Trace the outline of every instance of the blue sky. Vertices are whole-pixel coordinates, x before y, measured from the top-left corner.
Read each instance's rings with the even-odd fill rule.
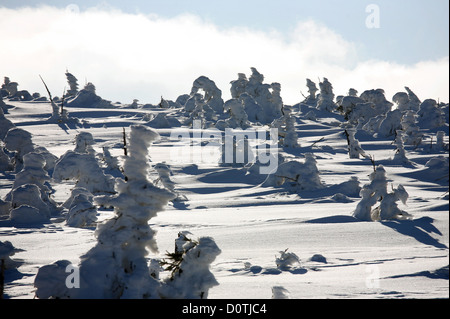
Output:
[[[127,102],[137,97],[141,102],[157,102],[162,94],[173,100],[179,95],[188,92],[195,77],[205,75],[213,79],[227,95],[229,81],[236,79],[236,73],[250,73],[249,68],[253,66],[266,76],[268,82],[274,81],[282,83],[282,94],[292,103],[301,98],[300,91],[307,91],[304,87],[305,79],[310,78],[317,82],[319,78],[326,77],[332,82],[338,94],[345,94],[350,85],[360,91],[380,87],[386,90],[387,99],[407,85],[425,98],[448,98],[449,14],[449,0],[321,0],[309,1],[287,0],[268,1],[260,0],[237,0],[219,1],[207,0],[122,1],[0,0],[0,26],[4,32],[2,44],[11,43],[7,50],[0,50],[0,70],[24,85],[24,89],[32,86],[38,90],[39,81],[24,79],[26,73],[37,66],[30,63],[39,61],[37,71],[46,75],[50,83],[57,74],[56,70],[68,68],[81,79],[90,79],[106,97]],[[373,4],[379,8],[380,28],[367,28],[366,20],[370,14],[365,9]],[[155,42],[167,51],[163,54],[154,49]],[[32,7],[34,11],[24,10],[23,7]],[[6,65],[4,61],[17,61]],[[128,78],[126,84],[119,79]],[[119,46],[129,46],[127,51]]]

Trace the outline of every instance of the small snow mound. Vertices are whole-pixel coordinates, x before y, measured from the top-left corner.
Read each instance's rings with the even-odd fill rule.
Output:
[[[327,258],[320,254],[314,254],[309,260],[314,262],[327,263]]]
[[[273,287],[272,288],[272,299],[290,299],[290,293],[288,290],[281,286],[275,286]]]

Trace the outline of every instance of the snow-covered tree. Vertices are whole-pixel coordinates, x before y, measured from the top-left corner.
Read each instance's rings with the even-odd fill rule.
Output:
[[[399,130],[396,133],[396,137],[393,143],[396,147],[396,148],[393,160],[394,163],[398,163],[402,165],[412,165],[411,161],[406,157],[406,152],[404,148],[403,137],[403,131]]]
[[[75,96],[68,98],[66,104],[70,107],[82,107],[103,108],[107,108],[112,106],[111,102],[103,99],[96,94],[96,90],[95,85],[90,82],[88,82],[83,89],[79,90]]]
[[[15,153],[13,161],[13,164],[17,172],[23,167],[23,156],[28,153],[34,151],[34,146],[32,140],[32,135],[27,131],[23,129],[14,127],[14,128],[10,129],[6,135],[4,140],[6,149],[10,151],[14,151]]]
[[[52,176],[54,180],[58,181],[67,180],[75,180],[78,187],[83,187],[87,189],[92,193],[99,193],[103,192],[110,193],[114,193],[114,180],[113,176],[104,173],[93,155],[85,153],[79,153],[72,151],[66,151],[56,163]]]
[[[362,198],[357,205],[353,215],[356,218],[363,221],[369,221],[410,218],[410,216],[407,212],[400,210],[397,206],[396,201],[401,200],[404,204],[409,196],[403,186],[399,184],[398,188],[389,193],[387,190],[387,186],[386,171],[382,165],[378,165],[369,177],[370,182],[362,187],[360,194]],[[371,208],[379,202],[381,204],[377,207]]]
[[[264,123],[265,123],[265,116],[263,110],[263,109],[255,100],[252,96],[245,92],[244,92],[240,94],[238,98],[244,106],[245,113],[246,113],[249,121],[255,123],[259,122]]]
[[[15,248],[11,242],[9,241],[0,241],[0,263],[4,264],[0,266],[1,267],[2,266],[4,270],[14,269],[21,265],[21,262],[11,259],[11,256],[14,256],[16,252],[22,251],[19,249]]]
[[[355,136],[356,133],[356,129],[352,128],[346,128],[345,132],[347,139],[348,146],[349,158],[354,159],[359,159],[360,157],[361,156],[365,158],[367,157],[358,140],[357,140]]]
[[[417,112],[418,118],[418,126],[423,129],[434,129],[445,125],[446,122],[445,115],[440,108],[437,103],[434,99],[427,99],[421,103],[419,111]]]
[[[264,124],[271,123],[274,119],[279,118],[282,114],[283,103],[280,95],[281,87],[279,83],[275,82],[271,84],[263,83],[265,77],[260,73],[258,72],[256,68],[252,67],[251,69],[252,73],[248,81],[243,74],[239,74],[239,79],[230,83],[232,84],[231,93],[233,98],[239,98],[242,94],[246,93],[253,99],[245,98],[244,104],[245,109],[251,115],[251,120],[256,120]],[[262,110],[256,119],[255,111],[260,108]]]
[[[51,214],[57,213],[60,211],[56,203],[50,196],[50,194],[52,191],[51,187],[48,183],[51,179],[46,170],[44,170],[45,164],[45,158],[40,153],[31,152],[24,155],[24,162],[23,169],[18,173],[17,173],[12,187],[12,191],[6,195],[5,200],[11,200],[11,197],[14,190],[20,186],[28,184],[32,184],[37,186],[40,191],[40,197],[42,201],[46,204]]]
[[[168,266],[167,269],[171,271],[171,275],[164,281],[160,291],[161,297],[165,298],[182,299],[206,299],[210,288],[219,284],[210,270],[210,265],[221,252],[221,251],[213,239],[209,237],[202,237],[195,241],[187,237],[188,232],[180,232],[178,237],[175,242],[175,252],[168,254],[170,261],[164,260],[162,264]]]
[[[70,89],[68,90],[67,91],[67,97],[74,96],[78,93],[78,86],[77,79],[74,75],[67,71],[66,70],[65,76],[66,74],[67,81],[69,85]]]
[[[246,75],[243,73],[238,73],[238,79],[230,82],[231,85],[230,90],[232,98],[239,98],[242,94],[246,92],[246,88],[248,81]]]
[[[49,221],[52,214],[51,207],[45,202],[43,200],[41,196],[41,192],[38,186],[33,184],[25,184],[14,189],[11,193],[11,203],[10,220],[19,223],[40,223]]]
[[[91,133],[87,132],[81,132],[76,135],[75,140],[75,147],[74,152],[81,153],[83,153],[95,155],[95,151],[92,147],[95,143],[94,139]]]
[[[230,118],[226,120],[227,126],[234,129],[237,128],[245,129],[249,127],[248,117],[245,111],[245,109],[240,99],[231,99],[226,101],[224,105],[224,110],[229,113]]]
[[[403,113],[398,109],[392,111],[388,111],[385,116],[381,119],[378,129],[375,136],[382,137],[387,137],[394,136],[397,130],[399,130],[403,127],[401,125],[401,121],[403,114]]]
[[[308,87],[308,91],[309,95],[308,96],[303,103],[312,106],[316,106],[317,101],[316,94],[316,93],[318,90],[316,85],[315,82],[311,81],[310,79],[306,79],[307,82],[306,85]]]
[[[443,131],[438,131],[436,134],[436,145],[435,149],[439,151],[448,151],[449,149],[449,144],[444,141],[445,136],[445,132]],[[1,163],[1,159],[0,161]],[[0,170],[1,172],[1,168]]]
[[[71,262],[67,260],[59,260],[51,264],[40,267],[34,281],[35,293],[36,297],[40,299],[67,299],[71,297],[71,292],[74,289],[71,289],[67,286],[66,281],[69,274],[70,273],[66,272],[68,266],[71,266]]]
[[[333,92],[333,88],[331,83],[329,82],[327,78],[324,78],[323,82],[319,82],[320,93],[317,104],[317,109],[321,110],[325,110],[330,112],[334,111],[337,107],[337,106],[334,101],[335,96]]]
[[[320,173],[317,167],[317,162],[312,153],[306,153],[304,163],[296,160],[286,161],[279,163],[277,171],[266,179],[265,185],[270,186],[283,186],[285,183],[291,186],[294,191],[313,191],[325,188],[320,179]]]
[[[97,218],[97,208],[93,202],[93,196],[90,194],[80,193],[74,197],[71,203],[66,219],[66,225],[73,227],[87,227],[95,225]]]
[[[385,114],[392,109],[393,103],[390,102],[386,100],[385,93],[383,89],[375,89],[373,90],[367,90],[363,92],[360,96],[360,98],[364,100],[365,102],[369,102],[373,104],[373,108],[375,112],[374,116],[382,114]]]
[[[127,180],[117,179],[116,188],[117,194],[110,197],[100,197],[95,201],[99,204],[113,206],[115,214],[113,218],[98,225],[96,232],[98,243],[80,259],[80,289],[73,289],[73,297],[86,298],[159,298],[157,290],[160,283],[150,276],[147,260],[148,250],[157,252],[157,245],[154,237],[155,233],[149,226],[148,221],[158,213],[175,196],[169,190],[156,187],[148,180],[147,174],[150,167],[147,157],[149,145],[160,136],[156,131],[140,125],[131,126],[131,130],[128,149],[129,153],[124,164],[124,173]]]
[[[195,80],[192,87],[190,95],[193,96],[199,92],[199,90],[203,90],[204,94],[203,98],[206,104],[217,114],[223,114],[223,106],[224,102],[222,98],[222,91],[216,86],[215,82],[211,80],[205,76],[201,76]]]
[[[423,137],[423,133],[421,132],[419,127],[417,124],[417,116],[416,112],[409,110],[403,116],[401,122],[403,134],[403,140],[404,144],[408,145],[412,145],[416,147],[421,143]]]
[[[164,187],[170,191],[174,193],[175,193],[175,183],[169,178],[172,173],[169,167],[169,166],[164,163],[157,163],[154,167],[158,174],[158,178],[155,182],[156,185],[160,181]]]

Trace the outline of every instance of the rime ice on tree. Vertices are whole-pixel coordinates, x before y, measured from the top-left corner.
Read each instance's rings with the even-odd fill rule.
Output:
[[[66,72],[65,74],[70,88],[71,89],[67,90],[67,96],[75,96],[78,92],[78,87],[77,78],[72,74],[67,71]]]
[[[320,93],[319,98],[317,104],[317,109],[321,110],[325,110],[331,112],[335,110],[337,106],[334,102],[334,97],[333,88],[331,84],[326,77],[323,81],[324,82],[320,82],[319,85],[320,89]]]
[[[58,181],[74,179],[78,187],[83,187],[94,193],[100,193],[105,192],[110,193],[114,193],[114,178],[110,175],[105,175],[103,172],[96,159],[93,155],[84,153],[79,153],[72,151],[67,151],[56,163],[52,177]]]
[[[402,185],[400,185],[389,194],[387,190],[387,185],[386,172],[383,166],[380,165],[369,175],[370,183],[363,186],[360,193],[362,198],[358,204],[353,214],[354,217],[363,221],[370,221],[396,219],[403,219],[408,218],[411,216],[404,211],[400,210],[397,206],[396,202],[400,200],[405,204],[408,197],[408,194]],[[372,206],[376,205],[378,201],[381,202],[379,206],[373,209]]]
[[[345,131],[347,139],[348,145],[349,158],[354,159],[359,159],[361,155],[363,157],[367,157],[359,142],[355,137],[356,131],[357,130],[353,128],[349,128],[345,130]]]
[[[417,112],[418,118],[418,126],[423,129],[434,129],[445,125],[446,122],[445,115],[442,111],[437,103],[434,99],[427,99],[421,103],[419,111]]]
[[[188,299],[206,299],[210,288],[218,285],[217,281],[209,269],[210,265],[221,252],[221,251],[212,238],[208,237],[201,237],[196,241],[192,240],[187,237],[188,232],[180,232],[178,237],[175,242],[175,252],[168,255],[172,258],[172,262],[164,262],[169,265],[168,269],[172,271],[171,276],[165,280],[159,292],[163,298]]]
[[[81,288],[75,291],[75,297],[86,298],[159,298],[157,291],[159,284],[154,278],[150,276],[146,257],[149,250],[156,252],[157,248],[154,236],[155,232],[149,227],[148,221],[158,213],[175,196],[171,192],[154,186],[147,178],[147,171],[149,167],[147,156],[149,145],[160,136],[157,132],[143,126],[131,126],[128,150],[129,154],[124,163],[124,173],[128,180],[117,179],[116,189],[118,193],[114,196],[99,198],[99,203],[114,206],[115,217],[98,226],[96,233],[98,240],[98,244],[83,256],[80,264]]]
[[[223,105],[224,103],[222,97],[222,93],[220,89],[216,85],[214,82],[205,76],[201,76],[195,80],[192,87],[190,95],[193,96],[198,93],[201,88],[205,93],[204,98],[205,101],[215,113],[219,114],[223,114]]]

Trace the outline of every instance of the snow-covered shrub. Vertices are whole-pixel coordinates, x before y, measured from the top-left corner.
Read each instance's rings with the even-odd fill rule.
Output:
[[[361,156],[365,158],[367,157],[359,142],[355,137],[356,131],[357,130],[353,128],[349,128],[345,130],[345,132],[347,139],[348,146],[349,158],[354,159],[359,159],[360,157]]]
[[[50,194],[52,190],[47,181],[50,181],[50,177],[44,169],[45,165],[45,159],[40,153],[31,152],[24,155],[24,162],[23,169],[18,173],[17,173],[12,187],[12,191],[5,196],[6,200],[11,200],[13,191],[19,187],[28,184],[35,185],[39,188],[40,194],[40,198],[46,205],[51,214],[59,212],[56,202],[52,198],[51,200]],[[29,204],[33,206],[31,202]]]
[[[385,117],[381,121],[378,130],[375,134],[375,137],[389,137],[395,135],[397,130],[398,130],[402,129],[401,122],[402,116],[403,116],[402,112],[398,109],[394,110],[386,113]]]
[[[18,207],[11,210],[9,220],[16,224],[41,224],[49,221],[48,217],[41,213],[41,211],[36,208],[29,205],[22,205]]]
[[[67,81],[69,85],[69,90],[67,90],[67,97],[74,96],[78,93],[78,86],[77,79],[74,75],[67,71],[66,70],[65,76],[66,74]]]
[[[204,97],[200,94],[196,93],[187,101],[185,107],[185,111],[190,112],[189,117],[184,124],[192,126],[195,120],[200,120],[202,123],[202,127],[206,128],[210,125],[206,122],[213,122],[217,120],[218,116],[215,111],[211,108],[209,104],[205,102]],[[222,114],[223,112],[223,104],[222,106]]]
[[[421,103],[419,111],[417,112],[418,118],[418,124],[420,128],[425,129],[432,129],[444,126],[446,122],[445,115],[434,99],[427,99]]]
[[[319,82],[320,93],[317,104],[317,109],[324,111],[328,111],[330,112],[334,111],[337,107],[337,106],[334,101],[334,96],[332,84],[329,82],[327,78],[324,78],[323,82]]]
[[[352,112],[355,107],[359,104],[364,103],[364,100],[356,96],[351,95],[347,95],[347,96],[342,97],[342,99],[338,100],[336,104],[337,104],[337,110],[341,112],[348,121],[348,114]]]
[[[286,251],[289,249],[287,249],[279,252],[280,256],[275,258],[277,259],[275,260],[277,268],[283,271],[289,270],[293,268],[297,268],[297,267],[301,266],[301,261],[300,259],[295,253]]]
[[[258,121],[264,124],[270,123],[271,122],[282,115],[282,109],[283,105],[280,93],[281,88],[280,84],[275,82],[271,84],[263,83],[265,77],[255,69],[257,68],[251,67],[252,74],[248,81],[243,74],[239,73],[239,79],[231,82],[232,84],[231,93],[233,98],[239,98],[241,94],[246,93],[253,98],[254,102],[261,107],[262,111],[258,117]],[[258,108],[254,105],[247,107],[251,108]]]
[[[104,174],[96,159],[93,155],[79,153],[72,151],[66,151],[57,162],[54,169],[52,177],[57,181],[68,180],[72,179],[76,181],[76,186],[86,188],[92,193],[97,193],[101,192],[114,193],[114,178],[110,175]]]
[[[15,248],[10,241],[0,241],[0,262],[2,261],[3,262],[3,266],[5,270],[17,268],[21,263],[10,258],[17,252],[21,250],[16,248]]]
[[[397,134],[395,139],[393,143],[396,147],[396,148],[393,160],[394,163],[398,163],[401,165],[413,165],[410,161],[406,156],[406,152],[404,148],[403,139],[403,132],[399,130],[399,131],[396,132]]]
[[[271,123],[271,127],[278,130],[279,141],[280,145],[287,147],[294,147],[294,148],[299,146],[298,141],[298,137],[297,133],[295,129],[296,119],[294,115],[292,114],[290,105],[283,107],[284,113],[281,117],[276,119]]]
[[[375,111],[375,115],[385,114],[390,111],[393,105],[394,104],[388,101],[387,101],[385,97],[385,93],[383,89],[377,89],[373,90],[367,90],[363,92],[360,96],[360,98],[367,102],[373,103],[373,107]]]
[[[93,196],[89,194],[81,193],[74,197],[69,208],[69,211],[67,215],[66,222],[67,225],[73,227],[87,227],[95,225],[97,218],[97,209],[93,202]]]
[[[285,147],[289,147],[293,148],[298,147],[300,146],[298,142],[298,136],[296,131],[295,128],[296,119],[294,115],[290,114],[290,112],[286,112],[285,119],[285,134],[282,142]],[[285,107],[284,109],[286,110],[289,108]]]
[[[435,149],[439,151],[448,151],[449,149],[449,144],[445,143],[444,139],[445,137],[445,132],[443,131],[438,131],[436,134],[436,145]],[[0,161],[1,163],[1,158]],[[1,157],[1,153],[0,155]],[[1,172],[1,168],[0,170]]]
[[[422,142],[423,135],[424,134],[420,132],[420,128],[417,124],[417,116],[416,112],[409,110],[404,114],[402,118],[401,123],[403,133],[403,140],[404,144],[408,145],[412,145],[416,147]]]
[[[71,262],[67,260],[60,260],[51,264],[40,267],[34,281],[34,286],[36,289],[35,294],[37,298],[42,299],[66,299],[70,298],[70,293],[71,291],[66,284],[66,280],[69,274],[67,271],[67,267],[71,265]]]
[[[154,166],[154,168],[158,174],[158,178],[155,182],[156,186],[158,182],[161,182],[163,186],[167,189],[172,192],[174,192],[175,186],[174,182],[169,178],[172,173],[169,167],[164,163],[159,163]]]
[[[272,176],[267,178],[265,184],[269,186],[281,186],[288,183],[295,191],[312,191],[325,188],[320,179],[319,172],[317,166],[317,162],[312,153],[306,153],[304,163],[296,160],[286,161],[279,164],[277,170]]]
[[[96,234],[98,241],[94,247],[82,256],[79,269],[80,275],[80,288],[69,291],[72,298],[159,298],[157,290],[160,284],[156,279],[150,276],[147,258],[148,250],[157,252],[157,245],[154,237],[155,233],[149,226],[149,220],[157,214],[174,196],[169,190],[156,187],[147,179],[147,172],[150,168],[147,157],[149,145],[160,136],[157,132],[144,126],[134,125],[131,129],[128,149],[129,153],[124,164],[124,173],[127,180],[117,179],[116,186],[117,194],[112,196],[105,196],[96,198],[96,204],[109,205],[114,207],[115,216],[97,226]]]
[[[249,121],[254,123],[261,122],[265,122],[265,118],[262,107],[258,104],[252,96],[245,92],[244,92],[239,95],[239,99],[244,106],[245,113],[246,113]]]
[[[61,206],[68,209],[72,206],[72,203],[76,196],[82,194],[90,198],[88,199],[93,201],[94,197],[94,195],[85,188],[81,187],[75,187],[71,190],[71,194],[70,196]]]
[[[378,115],[373,103],[371,102],[364,102],[362,103],[358,103],[353,107],[349,109],[347,114],[346,115],[346,119],[347,117],[349,123],[353,125],[357,125],[358,128],[362,128],[369,120]]]
[[[421,102],[414,92],[407,87],[405,87],[405,91],[406,90],[408,94],[409,102],[408,109],[416,112],[419,111],[420,106]]]
[[[290,297],[290,293],[286,288],[279,286],[276,286],[272,287],[272,299],[289,299]]]
[[[316,92],[318,91],[317,87],[315,83],[309,79],[306,79],[307,82],[306,85],[308,87],[308,91],[309,95],[306,98],[302,103],[315,107],[317,103]]]
[[[447,183],[448,187],[449,177],[449,157],[440,155],[435,157],[434,157],[427,161],[425,165],[426,169],[425,169],[427,180],[430,180],[434,182],[443,183]]]
[[[219,248],[212,238],[208,237],[202,237],[195,241],[188,238],[186,232],[180,232],[178,237],[175,242],[175,252],[168,254],[169,260],[163,260],[162,264],[167,266],[167,270],[171,271],[170,277],[165,280],[160,290],[161,298],[184,299],[206,299],[210,288],[219,284],[210,270],[210,265],[221,252]]]
[[[387,187],[386,171],[382,165],[378,165],[374,171],[369,175],[370,183],[363,186],[360,193],[362,198],[358,204],[353,214],[354,217],[363,221],[369,221],[384,220],[409,218],[411,216],[406,212],[399,209],[396,202],[400,200],[405,204],[408,197],[407,193],[403,186],[399,185],[397,189],[392,189],[394,190],[388,194]],[[371,208],[375,205],[380,201],[379,207]]]
[[[18,187],[12,190],[11,195],[11,208],[13,209],[21,206],[22,205],[26,205],[34,207],[38,209],[40,214],[47,220],[50,218],[52,211],[52,207],[42,199],[41,194],[42,194],[40,189],[37,185],[31,184],[26,184]]]
[[[66,105],[70,107],[81,107],[102,108],[107,108],[112,107],[111,102],[103,99],[96,94],[96,90],[94,85],[89,82],[85,86],[82,90],[78,91],[78,93],[73,97],[67,99]]]
[[[250,126],[248,121],[248,117],[245,111],[245,109],[240,99],[231,99],[226,101],[224,105],[224,110],[229,113],[230,118],[226,120],[227,126],[234,129],[237,128],[245,129]]]
[[[76,135],[75,140],[75,147],[74,152],[91,154],[95,155],[95,151],[92,147],[95,143],[94,139],[91,133],[87,132],[81,132]]]
[[[199,92],[199,90],[204,90],[204,96],[203,98],[207,105],[217,114],[223,114],[223,106],[224,102],[222,98],[222,91],[216,86],[215,82],[211,80],[205,76],[201,76],[195,80],[192,87],[191,91],[190,96],[193,96]]]
[[[168,120],[167,119],[165,114],[163,113],[158,113],[154,118],[146,124],[153,128],[168,128],[172,127]]]
[[[13,164],[17,172],[22,169],[23,163],[23,156],[28,153],[34,151],[34,146],[32,140],[32,135],[27,131],[23,129],[14,127],[8,131],[6,135],[4,140],[6,149],[10,151],[14,151],[15,153],[13,161]]]
[[[248,81],[247,76],[243,73],[238,73],[238,79],[230,82],[231,84],[230,90],[232,98],[236,99],[240,97],[241,95],[242,94],[246,92],[246,88]]]
[[[105,168],[105,172],[110,174],[114,176],[122,176],[122,174],[120,166],[119,161],[116,157],[112,156],[112,155],[108,147],[106,147],[106,146],[102,148],[103,152],[102,156],[102,160],[104,164]]]

